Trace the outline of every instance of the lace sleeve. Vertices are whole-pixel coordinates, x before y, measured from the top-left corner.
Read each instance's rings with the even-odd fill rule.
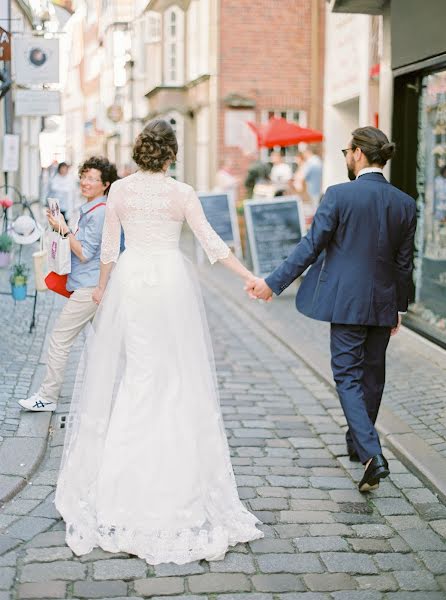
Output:
[[[112,262],[117,262],[120,253],[121,231],[121,223],[116,210],[116,189],[113,184],[110,189],[106,204],[105,219],[102,235],[101,254],[101,262],[105,264]]]
[[[212,265],[217,261],[228,257],[230,253],[230,249],[222,239],[218,235],[211,226],[207,220],[200,202],[194,190],[191,188],[186,197],[185,216],[187,222],[206,253]]]

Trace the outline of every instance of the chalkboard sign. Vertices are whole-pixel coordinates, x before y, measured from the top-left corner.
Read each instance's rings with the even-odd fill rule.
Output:
[[[240,255],[241,249],[237,217],[233,198],[226,194],[219,193],[213,194],[206,194],[200,193],[198,196],[202,205],[206,217],[211,226],[216,232],[228,245],[233,247],[237,255]]]
[[[283,196],[273,200],[252,200],[245,202],[245,215],[248,234],[250,251],[254,271],[257,275],[264,276],[270,273],[289,255],[296,245],[300,241],[305,230],[304,220],[299,198],[295,196]]]

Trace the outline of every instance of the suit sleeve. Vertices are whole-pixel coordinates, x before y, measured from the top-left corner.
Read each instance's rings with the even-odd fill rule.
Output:
[[[406,312],[408,308],[410,288],[412,277],[413,267],[414,241],[417,221],[416,218],[416,210],[415,203],[413,203],[413,209],[411,214],[407,231],[398,249],[395,261],[396,265],[397,293],[397,304],[399,312]]]
[[[284,290],[312,264],[316,261],[321,252],[326,248],[333,236],[338,226],[339,219],[339,215],[335,192],[330,188],[328,188],[320,205],[315,215],[310,229],[306,236],[300,241],[290,255],[266,278],[266,282],[271,289],[278,295]]]

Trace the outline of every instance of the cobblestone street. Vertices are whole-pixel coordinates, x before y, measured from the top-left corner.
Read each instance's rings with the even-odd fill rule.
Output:
[[[386,448],[392,474],[376,492],[364,497],[355,488],[362,470],[348,461],[344,455],[343,417],[333,390],[292,352],[235,303],[217,296],[215,289],[206,288],[205,295],[216,358],[223,410],[241,497],[263,522],[264,539],[232,549],[221,562],[149,567],[144,561],[124,554],[112,555],[99,550],[77,559],[64,544],[64,526],[52,504],[64,434],[63,423],[75,370],[70,370],[59,413],[53,416],[50,440],[44,461],[27,486],[0,510],[0,600],[35,598],[112,598],[179,597],[242,600],[437,600],[446,599],[446,506]]]

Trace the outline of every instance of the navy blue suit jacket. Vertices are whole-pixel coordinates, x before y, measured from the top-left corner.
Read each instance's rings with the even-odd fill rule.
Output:
[[[300,312],[314,319],[340,324],[395,326],[398,311],[403,312],[407,310],[413,263],[414,238],[416,226],[416,205],[412,198],[392,185],[379,173],[368,173],[359,177],[354,181],[329,187],[316,213],[310,230],[295,248],[288,258],[266,278],[266,283],[278,295],[309,267],[313,265],[301,285],[296,298],[296,306]]]

